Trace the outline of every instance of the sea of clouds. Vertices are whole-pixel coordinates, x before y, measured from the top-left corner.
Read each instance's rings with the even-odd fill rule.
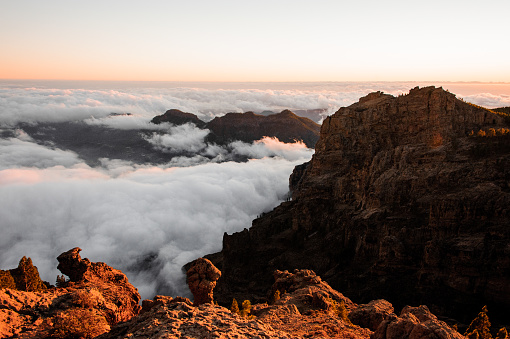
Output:
[[[299,110],[323,109],[325,116],[375,90],[381,90],[396,95],[407,92],[415,83],[277,84],[268,89],[260,84],[251,89],[249,84],[223,86],[219,84],[192,87],[174,86],[165,87],[119,86],[112,88],[104,84],[63,86],[53,83],[0,82],[0,221],[0,269],[15,268],[22,256],[31,256],[44,280],[54,283],[58,273],[56,258],[59,254],[76,246],[83,248],[82,256],[94,261],[102,261],[125,272],[144,298],[151,298],[154,294],[189,295],[181,268],[186,263],[200,256],[220,250],[224,232],[232,233],[249,227],[256,216],[277,206],[288,195],[288,178],[294,167],[310,159],[314,152],[302,143],[286,144],[267,137],[253,143],[234,142],[226,146],[205,143],[208,130],[201,130],[190,124],[179,126],[149,124],[151,118],[173,108],[196,114],[205,121],[229,112]],[[38,144],[16,124],[23,123],[59,122],[77,121],[119,129],[155,130],[144,137],[157,150],[164,152],[188,152],[186,156],[175,157],[163,164],[142,164],[110,158],[102,158],[100,166],[91,167],[82,160],[79,154],[48,144]],[[463,96],[465,100],[491,107],[510,106],[510,96],[505,94],[473,93]],[[252,160],[241,163],[227,161],[229,153],[245,156]],[[131,115],[111,115],[111,113],[131,113]]]

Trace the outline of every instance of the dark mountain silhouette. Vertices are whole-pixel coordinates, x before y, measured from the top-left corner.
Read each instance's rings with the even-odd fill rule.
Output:
[[[280,113],[263,115],[252,113],[254,112],[238,113],[228,113],[221,117],[217,117],[206,124],[195,115],[190,113],[185,113],[176,109],[172,109],[162,115],[154,117],[151,122],[157,124],[164,122],[169,122],[175,124],[194,123],[197,127],[209,129],[211,133],[208,137],[208,141],[220,144],[226,144],[237,140],[250,143],[265,137],[275,137],[284,142],[293,142],[297,140],[303,141],[308,147],[313,148],[319,137],[320,125],[307,118],[298,116],[289,110],[285,110]]]
[[[163,115],[159,115],[153,118],[151,122],[155,124],[160,124],[166,122],[177,125],[181,125],[187,123],[194,123],[198,127],[202,128],[205,127],[206,123],[199,119],[197,115],[190,113],[183,112],[177,109],[171,109],[166,111]]]

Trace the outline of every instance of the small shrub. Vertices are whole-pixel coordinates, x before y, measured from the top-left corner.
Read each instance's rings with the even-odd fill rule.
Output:
[[[343,301],[339,302],[330,298],[327,298],[327,301],[332,305],[332,309],[334,313],[335,314],[341,319],[348,324],[352,324],[349,318],[348,319],[348,314],[347,310]]]
[[[234,297],[230,310],[233,314],[237,314],[240,315],[240,312],[237,301]]]
[[[471,323],[466,331],[464,335],[469,338],[488,339],[492,339],[490,332],[490,328],[491,324],[487,315],[488,310],[486,306],[484,306],[481,311],[478,315]]]
[[[252,308],[251,302],[248,300],[244,300],[242,304],[242,310],[240,311],[240,315],[243,317],[248,317],[251,311],[251,306]]]
[[[64,275],[57,275],[56,282],[56,287],[64,287],[66,284],[66,279]]]
[[[502,327],[504,328],[501,328],[498,332],[498,333],[496,337],[496,339],[508,339],[509,337],[508,338],[508,333],[506,329],[506,328]]]
[[[52,337],[57,339],[72,338],[84,338],[86,339],[93,338],[109,330],[110,328],[105,318],[95,313],[91,310],[73,308],[58,314],[53,319],[53,330]]]
[[[271,301],[272,305],[273,304],[280,299],[280,291],[278,290],[276,290]]]

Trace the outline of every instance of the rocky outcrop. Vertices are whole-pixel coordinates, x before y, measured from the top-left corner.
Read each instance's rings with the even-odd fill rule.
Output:
[[[190,268],[187,272],[187,282],[190,290],[194,297],[194,305],[197,306],[206,303],[213,303],[213,290],[216,285],[217,280],[221,277],[221,273],[208,259],[200,258],[193,261]]]
[[[426,338],[449,339],[464,339],[466,338],[433,315],[426,306],[412,307],[406,305],[398,318],[395,314],[389,315],[381,324],[376,331],[371,337],[371,339],[415,339]]]
[[[265,303],[254,305],[247,317],[236,314],[223,307],[210,303],[194,306],[188,301],[160,297],[153,299],[152,308],[127,322],[116,325],[110,332],[100,337],[101,339],[112,338],[184,338],[188,337],[197,338],[337,338],[368,339],[372,331],[352,325],[348,320],[342,318],[338,312],[339,302],[349,308],[356,308],[355,304],[333,289],[312,271],[306,270],[299,270],[292,273],[281,271],[275,272],[275,281],[271,291],[282,289],[281,298],[270,304]],[[283,294],[283,287],[288,290]]]
[[[183,112],[177,109],[169,109],[162,115],[155,116],[151,121],[151,123],[156,124],[160,124],[166,122],[176,125],[180,125],[188,123],[192,123],[201,128],[205,127],[206,123],[200,119],[199,119],[197,115],[190,113]]]
[[[58,256],[60,263],[58,268],[72,279],[61,284],[61,287],[52,288],[39,292],[28,292],[9,289],[1,289],[0,294],[0,337],[43,338],[86,337],[90,338],[109,331],[111,326],[119,322],[127,321],[140,312],[140,296],[121,271],[114,269],[103,263],[95,263],[80,257],[79,248],[75,248]]]
[[[349,313],[349,318],[353,324],[359,325],[361,327],[368,328],[373,331],[376,331],[380,324],[391,314],[393,314],[394,310],[393,305],[387,301],[383,299],[379,299],[371,301],[367,304],[358,305],[358,307]]]
[[[290,180],[293,188],[292,201],[284,202],[273,211],[254,221],[250,230],[224,236],[221,259],[214,263],[223,272],[215,291],[215,298],[225,303],[231,298],[256,300],[264,297],[272,282],[268,274],[277,269],[311,268],[333,287],[360,303],[383,297],[400,308],[407,304],[427,304],[433,311],[467,322],[481,305],[488,304],[495,314],[510,314],[510,260],[508,243],[510,239],[510,185],[510,138],[505,134],[505,117],[488,110],[459,100],[452,94],[440,88],[414,88],[409,94],[396,97],[378,92],[372,93],[350,106],[342,108],[324,121],[314,157],[309,164],[297,168]],[[487,137],[476,136],[478,131],[487,131]]]

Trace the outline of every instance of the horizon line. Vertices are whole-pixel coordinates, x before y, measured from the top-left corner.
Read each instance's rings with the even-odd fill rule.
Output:
[[[400,83],[407,82],[416,83],[420,82],[437,83],[437,82],[458,84],[510,84],[510,81],[481,81],[475,80],[469,81],[447,80],[323,80],[289,80],[285,81],[283,80],[273,81],[269,80],[265,81],[257,80],[250,80],[246,81],[236,80],[223,81],[205,80],[118,80],[110,79],[108,80],[104,79],[100,80],[86,79],[55,79],[33,78],[0,78],[0,81],[65,81],[88,82],[157,82],[162,83],[166,82],[183,83],[375,83],[379,82],[384,83]]]

